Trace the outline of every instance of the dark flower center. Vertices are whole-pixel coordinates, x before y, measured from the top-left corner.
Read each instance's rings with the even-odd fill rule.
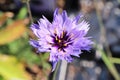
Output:
[[[56,47],[57,47],[60,52],[61,50],[65,52],[65,50],[63,50],[69,46],[67,45],[71,45],[72,44],[70,36],[66,33],[68,32],[63,31],[61,35],[60,34],[60,38],[58,35],[54,33],[54,36],[52,36],[54,44],[51,44]]]

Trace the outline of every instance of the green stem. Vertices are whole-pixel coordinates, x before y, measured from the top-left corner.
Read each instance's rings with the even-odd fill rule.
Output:
[[[94,3],[96,9],[97,19],[98,17],[98,22],[100,26],[100,34],[101,32],[100,37],[100,43],[105,46],[106,51],[109,56],[112,56],[112,54],[110,50],[109,45],[106,38],[106,31],[103,21],[102,22],[101,12],[98,8],[97,4],[98,6],[98,4],[97,0],[95,0]]]
[[[110,57],[109,60],[113,63],[120,64],[120,58],[116,58]]]
[[[29,1],[31,0],[27,0],[26,2],[28,10],[28,12],[31,23],[33,23],[32,14],[31,15],[30,5]]]
[[[117,1],[120,3],[120,0]]]
[[[115,79],[116,80],[120,80],[120,78],[119,74],[116,69],[113,63],[110,62],[110,60],[106,55],[103,49],[101,48],[99,47],[101,46],[97,46],[97,50],[101,53],[103,62],[104,62],[107,67]]]

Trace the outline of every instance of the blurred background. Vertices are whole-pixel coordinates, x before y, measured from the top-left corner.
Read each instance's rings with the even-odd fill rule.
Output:
[[[0,80],[120,80],[120,0],[0,0]],[[55,8],[59,7],[59,11],[61,14],[62,10],[66,10],[71,18],[75,17],[76,15],[80,14],[85,15],[80,19],[82,20],[84,19],[89,22],[90,26],[90,29],[87,35],[92,37],[92,39],[95,43],[90,51],[83,51],[83,54],[80,55],[80,58],[74,57],[75,60],[71,63],[66,63],[65,61],[59,62],[57,67],[55,71],[51,73],[51,63],[47,60],[49,60],[49,55],[44,53],[40,54],[36,53],[36,49],[35,49],[29,45],[29,41],[31,37],[32,38],[35,39],[36,37],[31,31],[29,27],[32,22],[36,23],[42,16],[43,14],[51,23],[53,19],[53,13],[55,9]]]

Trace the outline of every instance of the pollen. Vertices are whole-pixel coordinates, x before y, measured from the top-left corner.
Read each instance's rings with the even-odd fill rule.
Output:
[[[61,37],[62,39],[64,36],[64,32],[63,30]]]
[[[60,41],[62,40],[58,40],[58,43],[62,42]]]
[[[55,39],[58,40],[57,36],[55,36]]]
[[[64,44],[65,48],[67,45],[68,44]]]

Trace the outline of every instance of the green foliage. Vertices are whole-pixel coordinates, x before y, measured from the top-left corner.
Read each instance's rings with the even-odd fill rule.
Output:
[[[3,77],[7,80],[14,80],[12,79],[21,80],[28,80],[29,78],[30,77],[26,75],[28,75],[25,71],[23,67],[23,63],[22,65],[19,61],[18,63],[16,58],[12,56],[0,55],[0,66],[1,64],[0,69],[0,75],[4,76],[0,78],[3,79]]]
[[[116,80],[120,80],[120,78],[119,74],[114,65],[109,59],[105,52],[101,47],[102,46],[97,45],[97,50],[101,55],[101,57],[103,61],[107,67],[108,69],[111,73],[115,79]]]
[[[16,19],[24,19],[26,17],[27,13],[27,8],[26,7],[22,7],[17,16]]]
[[[4,80],[3,76],[0,75],[0,80]]]
[[[1,13],[2,16],[0,16],[0,26],[2,26],[2,28],[0,28],[0,60],[0,80],[31,80],[29,75],[28,74],[25,70],[24,62],[26,65],[27,63],[27,67],[31,67],[33,65],[42,66],[43,68],[43,72],[50,69],[51,68],[49,62],[48,64],[48,60],[49,54],[39,54],[39,55],[35,53],[36,51],[30,46],[29,41],[29,29],[27,29],[27,25],[24,21],[27,17],[27,8],[25,7],[23,7],[15,17],[15,19],[9,18],[5,16],[7,15],[2,15],[5,13]],[[5,22],[5,26],[4,24]]]
[[[46,54],[41,54],[40,57],[40,61],[43,63],[41,63],[44,69],[50,69],[51,68],[49,63],[47,63],[49,55],[49,53],[44,53]]]

